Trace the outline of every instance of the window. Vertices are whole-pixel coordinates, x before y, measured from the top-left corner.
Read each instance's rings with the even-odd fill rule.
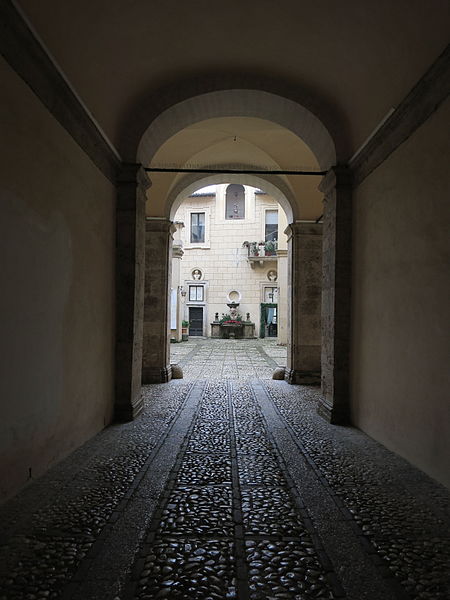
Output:
[[[265,210],[265,241],[274,241],[278,240],[278,210]]]
[[[195,244],[196,243],[205,243],[205,213],[201,212],[195,213],[191,213],[190,242]]]
[[[230,184],[226,190],[226,210],[225,219],[245,219],[245,191],[243,186],[238,184]]]
[[[203,301],[203,286],[199,286],[191,285],[189,287],[189,301]]]

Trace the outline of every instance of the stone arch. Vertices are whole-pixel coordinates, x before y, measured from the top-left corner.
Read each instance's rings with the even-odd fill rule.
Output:
[[[276,199],[286,214],[288,223],[294,222],[296,215],[296,203],[294,195],[288,185],[282,177],[277,175],[231,174],[214,174],[208,175],[200,173],[189,173],[179,178],[169,193],[166,202],[165,213],[170,220],[173,220],[175,214],[185,197],[193,193],[199,188],[214,184],[227,183],[239,183],[263,189]]]
[[[144,329],[142,383],[160,383],[171,379],[170,352],[167,305],[171,276],[171,254],[172,242],[171,229],[176,211],[186,197],[200,188],[215,183],[237,183],[251,185],[269,192],[280,204],[285,211],[289,225],[287,250],[283,250],[277,257],[280,269],[285,273],[285,316],[287,343],[287,359],[286,378],[290,383],[317,382],[320,377],[320,310],[321,268],[321,225],[296,222],[294,218],[295,197],[282,177],[247,174],[212,174],[190,173],[179,178],[167,198],[164,218],[146,217],[146,257],[145,296],[148,300],[144,306]],[[308,339],[304,338],[305,325],[308,325]],[[313,315],[311,306],[315,311]]]
[[[229,89],[197,95],[171,106],[156,116],[142,135],[137,151],[137,161],[145,166],[149,165],[158,149],[171,137],[183,129],[195,123],[212,118],[232,116],[261,118],[278,124],[287,129],[302,139],[315,155],[321,170],[327,170],[336,164],[336,150],[334,141],[328,130],[319,118],[304,106],[285,97],[264,91],[251,89]]]
[[[299,137],[313,152],[321,170],[328,171],[327,181],[340,181],[326,187],[325,220],[324,230],[326,251],[323,266],[325,299],[322,303],[324,322],[331,323],[331,333],[322,344],[322,364],[332,366],[325,375],[324,387],[327,395],[323,410],[324,417],[334,419],[338,408],[344,416],[346,408],[346,387],[348,378],[346,368],[347,353],[343,353],[342,383],[335,378],[341,374],[333,366],[336,334],[334,330],[338,317],[333,300],[338,291],[348,307],[347,289],[351,289],[346,278],[340,282],[343,294],[336,285],[334,275],[341,264],[348,263],[346,251],[351,235],[351,211],[347,209],[341,230],[346,224],[345,242],[342,257],[337,255],[334,234],[336,223],[336,198],[341,196],[346,200],[344,208],[351,207],[351,194],[348,189],[346,172],[341,176],[339,164],[347,162],[349,146],[348,124],[331,104],[320,103],[301,92],[292,94],[275,93],[284,86],[273,87],[268,83],[235,85],[236,77],[221,79],[217,76],[166,89],[137,108],[136,118],[123,133],[121,148],[124,157],[136,162],[132,167],[149,166],[157,150],[173,135],[194,123],[211,118],[232,116],[261,118],[280,125]],[[291,262],[289,266],[290,297],[296,300],[290,304],[289,320],[292,331],[286,377],[292,383],[308,383],[316,380],[317,373],[313,367],[320,359],[320,342],[314,352],[309,352],[309,346],[302,337],[305,323],[311,321],[311,312],[303,314],[297,310],[298,306],[310,306],[312,298],[302,296],[302,291],[314,288],[321,289],[321,283],[315,286],[304,285],[308,274],[297,267],[306,262],[322,264],[322,228],[320,224],[300,223],[292,213],[292,222],[288,225]],[[167,321],[167,283],[170,278],[171,219],[166,216],[149,218],[146,223],[146,239],[150,244],[146,264],[157,257],[159,270],[146,274],[144,292],[161,303],[161,315],[147,327],[145,303],[144,308],[144,355],[146,346],[158,357],[157,364],[142,370],[142,382],[166,382],[171,376],[168,348]],[[127,347],[136,347],[136,359],[139,353],[140,312],[142,293],[136,277],[134,295],[137,314],[132,343],[128,334]],[[135,229],[137,265],[142,265],[143,259],[138,250],[143,239]],[[342,347],[348,351],[346,323],[349,319],[341,319],[343,323]],[[139,370],[134,369],[129,379],[133,388],[137,390]],[[167,204],[169,214],[177,199],[176,194]],[[132,415],[139,409],[133,399],[131,405]],[[343,396],[342,407],[335,403]],[[320,322],[320,309],[315,320]],[[320,305],[314,297],[314,304]]]

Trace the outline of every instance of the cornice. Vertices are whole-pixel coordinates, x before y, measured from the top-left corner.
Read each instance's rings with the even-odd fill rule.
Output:
[[[107,139],[48,52],[11,0],[0,0],[0,53],[10,66],[29,87],[54,117],[88,156],[109,181],[115,184],[117,173],[120,168],[121,160],[118,153]]]

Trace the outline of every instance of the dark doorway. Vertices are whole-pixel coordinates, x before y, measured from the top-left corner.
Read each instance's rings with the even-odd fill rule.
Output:
[[[203,336],[203,307],[189,307],[189,336]]]
[[[260,338],[271,337],[277,337],[277,303],[261,303]]]

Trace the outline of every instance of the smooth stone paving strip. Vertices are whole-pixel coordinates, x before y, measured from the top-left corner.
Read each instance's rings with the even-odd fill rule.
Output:
[[[71,596],[78,585],[66,586],[82,565],[89,565],[89,558],[103,547],[114,524],[121,516],[125,520],[128,510],[133,506],[130,498],[142,481],[146,466],[155,458],[155,452],[186,400],[192,386],[188,384],[180,384],[169,389],[162,386],[146,387],[143,392],[145,405],[141,418],[133,423],[110,427],[97,436],[0,509],[1,536],[0,541],[0,600],[31,600],[47,598],[52,599]],[[136,536],[127,547],[122,543],[118,553],[118,574],[108,571],[109,585],[120,587],[120,582],[114,580],[115,575],[124,577],[127,566],[132,560],[139,542],[138,526],[145,527],[145,514],[142,521],[134,524]],[[110,567],[115,549],[110,548]],[[146,502],[147,511],[153,507]]]
[[[148,600],[158,598],[212,600],[282,600],[332,599],[344,596],[328,559],[309,521],[307,511],[300,503],[269,434],[250,385],[221,382],[207,384],[192,426],[182,447],[136,562],[130,582],[125,592],[125,599]]]
[[[317,405],[321,395],[317,390],[301,386],[290,387],[283,382],[265,382],[266,389],[278,411],[297,440],[298,447],[335,498],[342,511],[355,523],[357,533],[371,544],[369,550],[375,561],[394,576],[406,593],[406,597],[416,600],[450,600],[450,498],[447,490],[356,429],[333,427],[317,416]]]

